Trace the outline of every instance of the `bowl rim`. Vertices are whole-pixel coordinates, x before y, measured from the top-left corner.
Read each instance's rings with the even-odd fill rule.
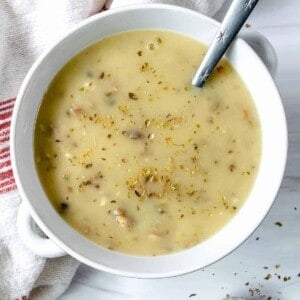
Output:
[[[95,22],[106,17],[128,11],[144,10],[150,9],[159,10],[164,9],[172,11],[177,11],[193,15],[206,21],[215,26],[220,25],[217,21],[191,10],[173,5],[159,4],[142,4],[138,5],[130,5],[106,11],[91,17],[81,22],[69,31],[58,41],[38,58],[26,76],[20,89],[16,100],[11,123],[11,136],[10,140],[11,158],[12,166],[17,185],[22,198],[26,203],[31,215],[40,228],[58,245],[65,250],[71,255],[80,261],[96,269],[105,271],[114,274],[131,277],[146,278],[157,278],[170,277],[188,273],[199,269],[201,267],[197,266],[179,269],[171,272],[161,272],[157,273],[149,272],[139,272],[114,268],[109,267],[98,263],[77,252],[74,245],[70,246],[60,239],[57,236],[44,222],[36,211],[29,198],[19,173],[16,158],[16,129],[19,109],[33,75],[38,69],[40,65],[59,44],[64,42],[65,38],[71,35],[75,32],[91,23]],[[274,91],[277,95],[277,104],[281,110],[282,122],[283,146],[281,166],[281,171],[278,175],[278,183],[273,191],[274,199],[269,204],[269,209],[262,213],[262,217],[249,232],[245,232],[233,248],[231,247],[229,251],[225,251],[222,255],[212,261],[208,261],[206,266],[219,260],[230,253],[246,240],[262,221],[268,212],[273,203],[280,186],[281,181],[284,173],[286,161],[288,144],[287,139],[287,128],[285,115],[281,99],[273,80],[258,56],[244,41],[238,38],[236,42],[247,48],[262,66],[265,70]],[[142,257],[142,260],[155,260],[157,257]],[[116,253],[118,257],[128,257],[127,255]],[[163,257],[170,257],[175,254],[168,254]],[[186,253],[189,251],[185,250],[179,253]],[[132,257],[139,258],[137,255]]]

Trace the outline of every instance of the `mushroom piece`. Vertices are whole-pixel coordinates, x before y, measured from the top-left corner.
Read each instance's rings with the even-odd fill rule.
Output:
[[[123,209],[117,208],[119,209],[114,209],[112,212],[113,215],[116,216],[120,216],[125,215],[125,211]]]
[[[128,132],[128,137],[131,139],[142,139],[144,135],[143,134],[141,131],[137,130],[131,130],[129,131]]]
[[[127,216],[127,214],[125,210],[120,208],[116,208],[118,209],[114,209],[112,212],[113,215],[117,217],[115,219],[117,223],[120,227],[127,229],[131,229],[132,228],[134,223],[132,219],[131,218]]]
[[[117,217],[116,215],[116,221],[119,225],[121,227],[127,229],[131,229],[133,227],[133,223],[132,219],[127,216],[122,215],[118,215]]]
[[[131,139],[135,139],[135,140],[139,139],[143,139],[144,137],[144,135],[140,130],[136,129],[132,129],[123,131],[122,130],[122,134],[125,136],[129,137]]]
[[[113,87],[109,89],[105,94],[106,96],[110,96],[114,94],[118,91],[118,88],[117,87]]]

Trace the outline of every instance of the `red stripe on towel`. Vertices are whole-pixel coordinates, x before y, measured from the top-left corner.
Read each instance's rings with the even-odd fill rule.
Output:
[[[6,106],[1,104],[0,105],[0,112],[3,112],[8,110],[12,111],[13,106],[14,108],[14,103],[7,105]]]
[[[0,101],[0,106],[3,106],[9,103],[13,103],[12,102],[14,103],[16,99],[15,98],[11,98],[9,99]]]
[[[0,194],[6,193],[16,189],[16,186],[11,166],[9,147],[7,144],[9,140],[11,120],[10,120],[15,102],[15,98],[11,98],[6,100],[0,101],[0,158]]]

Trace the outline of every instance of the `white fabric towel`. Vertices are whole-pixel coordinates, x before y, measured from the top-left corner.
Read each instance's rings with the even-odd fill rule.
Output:
[[[11,169],[9,153],[9,127],[14,100],[22,81],[30,67],[39,55],[62,36],[75,24],[83,19],[104,9],[111,9],[115,7],[139,3],[163,3],[179,5],[212,16],[220,9],[225,0],[108,0],[53,0],[49,1],[43,0],[0,0],[0,7],[0,151],[0,210],[1,214],[0,223],[0,300],[20,299],[24,300],[31,299],[55,299],[64,292],[70,283],[79,264],[76,260],[69,256],[55,259],[46,259],[35,255],[23,246],[18,236],[16,228],[16,216],[21,200],[16,188]]]

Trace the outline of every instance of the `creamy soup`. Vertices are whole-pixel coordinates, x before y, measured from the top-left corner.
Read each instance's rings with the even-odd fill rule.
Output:
[[[112,250],[133,254],[153,256],[182,250],[193,246],[210,237],[224,226],[237,212],[243,204],[253,185],[259,164],[261,148],[260,126],[256,110],[249,93],[238,75],[225,59],[219,64],[204,88],[200,89],[191,86],[191,79],[207,50],[206,46],[190,38],[167,31],[143,31],[127,32],[108,37],[89,47],[68,62],[54,79],[45,95],[37,117],[35,132],[35,160],[39,176],[46,193],[58,213],[74,228],[91,241]]]

